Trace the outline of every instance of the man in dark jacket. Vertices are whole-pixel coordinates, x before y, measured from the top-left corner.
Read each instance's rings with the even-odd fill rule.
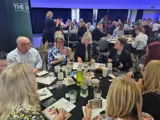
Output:
[[[103,32],[102,33],[103,28],[103,24],[102,23],[98,23],[97,27],[93,30],[92,35],[92,40],[95,41],[99,41],[100,39],[101,38],[105,36],[107,36],[107,34]]]

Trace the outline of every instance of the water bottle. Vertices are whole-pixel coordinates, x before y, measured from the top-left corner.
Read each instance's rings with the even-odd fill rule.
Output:
[[[108,63],[107,65],[108,69],[108,74],[112,74],[112,63]]]
[[[78,67],[76,74],[77,84],[77,86],[82,86],[84,82],[84,77],[82,69],[82,64],[79,64]]]

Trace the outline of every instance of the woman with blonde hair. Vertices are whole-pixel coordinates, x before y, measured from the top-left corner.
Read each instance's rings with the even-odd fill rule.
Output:
[[[143,81],[141,78],[138,82],[140,85],[143,91],[143,111],[148,113],[152,115],[153,116],[155,120],[160,120],[160,60],[153,60],[151,61],[147,64],[147,65],[144,70],[143,77]]]
[[[53,43],[54,41],[54,37],[55,31],[58,29],[59,21],[58,19],[56,22],[52,19],[53,15],[53,12],[52,11],[48,11],[46,15],[45,22],[45,27],[43,31],[42,36],[43,40],[42,38],[43,42],[44,45],[47,41]]]
[[[109,89],[109,91],[107,97],[107,103],[106,114],[104,115],[100,115],[95,117],[94,120],[154,120],[150,115],[146,113],[142,113],[142,98],[141,91],[138,85],[132,80],[126,77],[120,77],[113,81]],[[90,119],[91,115],[91,109],[87,106],[85,110],[86,114],[86,117]]]
[[[19,63],[17,63],[11,66],[10,66],[4,70],[1,76],[0,83],[0,93],[1,91],[0,98],[0,107],[1,105],[0,114],[0,120],[44,120],[44,119],[40,113],[40,107],[37,92],[37,85],[35,75],[31,66],[27,64]],[[56,117],[56,118],[60,116],[59,113]],[[61,116],[63,116],[62,114],[61,112]]]
[[[82,38],[82,39],[81,43],[77,44],[76,47],[75,56],[74,54],[75,61],[80,62],[86,62],[90,61],[94,59],[96,54],[96,47],[92,42],[92,36],[90,32],[85,32]]]

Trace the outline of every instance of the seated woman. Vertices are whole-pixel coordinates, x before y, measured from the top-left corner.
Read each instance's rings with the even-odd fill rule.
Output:
[[[117,37],[116,38],[120,36],[124,35],[124,32],[122,28],[120,23],[117,23],[116,28],[113,32],[113,37]]]
[[[76,49],[74,57],[75,59],[75,61],[80,62],[88,62],[93,60],[94,58],[95,60],[96,55],[95,57],[96,53],[96,47],[93,43],[92,45],[92,36],[90,32],[85,32],[85,33],[82,38],[82,42],[76,45]]]
[[[0,114],[0,120],[44,120],[43,116],[40,113],[40,107],[37,92],[37,87],[36,78],[32,68],[30,65],[21,63],[17,63],[11,66],[10,66],[4,70],[1,76],[0,83],[0,92],[1,90],[0,99],[0,107],[1,105]],[[58,120],[59,116],[64,117],[61,115],[62,113],[55,116],[55,119]]]
[[[144,65],[145,66],[152,60],[160,60],[160,52],[156,52],[156,51],[160,51],[160,42],[153,42],[149,44],[146,48],[146,54],[136,63],[137,64],[133,66],[127,74],[129,77],[134,76],[136,78],[138,78],[137,74],[142,74],[140,72],[140,64]],[[139,75],[141,76],[143,75]]]
[[[160,120],[160,113],[159,115],[160,107],[160,73],[159,75],[160,67],[160,61],[158,60],[154,60],[150,61],[144,70],[143,79],[143,81],[141,78],[138,82],[140,85],[142,89],[143,95],[142,93],[143,97],[143,111],[148,113],[152,115],[153,116],[155,120]]]
[[[130,79],[129,79],[126,77],[119,77],[118,80],[114,80],[111,85],[107,96],[107,106],[105,114],[99,115],[93,118],[93,120],[154,120],[153,117],[146,113],[142,113],[142,98],[141,91],[139,87],[134,80]],[[85,118],[86,120],[90,120],[92,114],[91,110],[88,105],[87,105],[85,109]]]
[[[56,36],[56,43],[55,45],[57,46],[53,46],[49,51],[48,56],[48,61],[49,65],[50,65],[54,66],[60,64],[58,65],[63,65],[67,64],[67,60],[69,59],[72,60],[71,48],[64,47],[64,36],[61,34],[60,34]]]
[[[120,69],[121,70],[127,70],[132,67],[133,64],[132,61],[131,55],[124,47],[126,43],[126,39],[124,38],[118,38],[118,39],[115,44],[114,48],[112,49],[108,58],[109,58],[108,61],[109,62],[113,63],[113,67],[116,67]]]

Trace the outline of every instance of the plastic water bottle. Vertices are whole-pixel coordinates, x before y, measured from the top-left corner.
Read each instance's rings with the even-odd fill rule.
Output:
[[[82,64],[79,64],[78,67],[76,74],[77,84],[77,86],[82,86],[84,82],[84,77],[82,69]]]
[[[112,74],[112,63],[108,63],[107,65],[108,69],[108,74]]]

